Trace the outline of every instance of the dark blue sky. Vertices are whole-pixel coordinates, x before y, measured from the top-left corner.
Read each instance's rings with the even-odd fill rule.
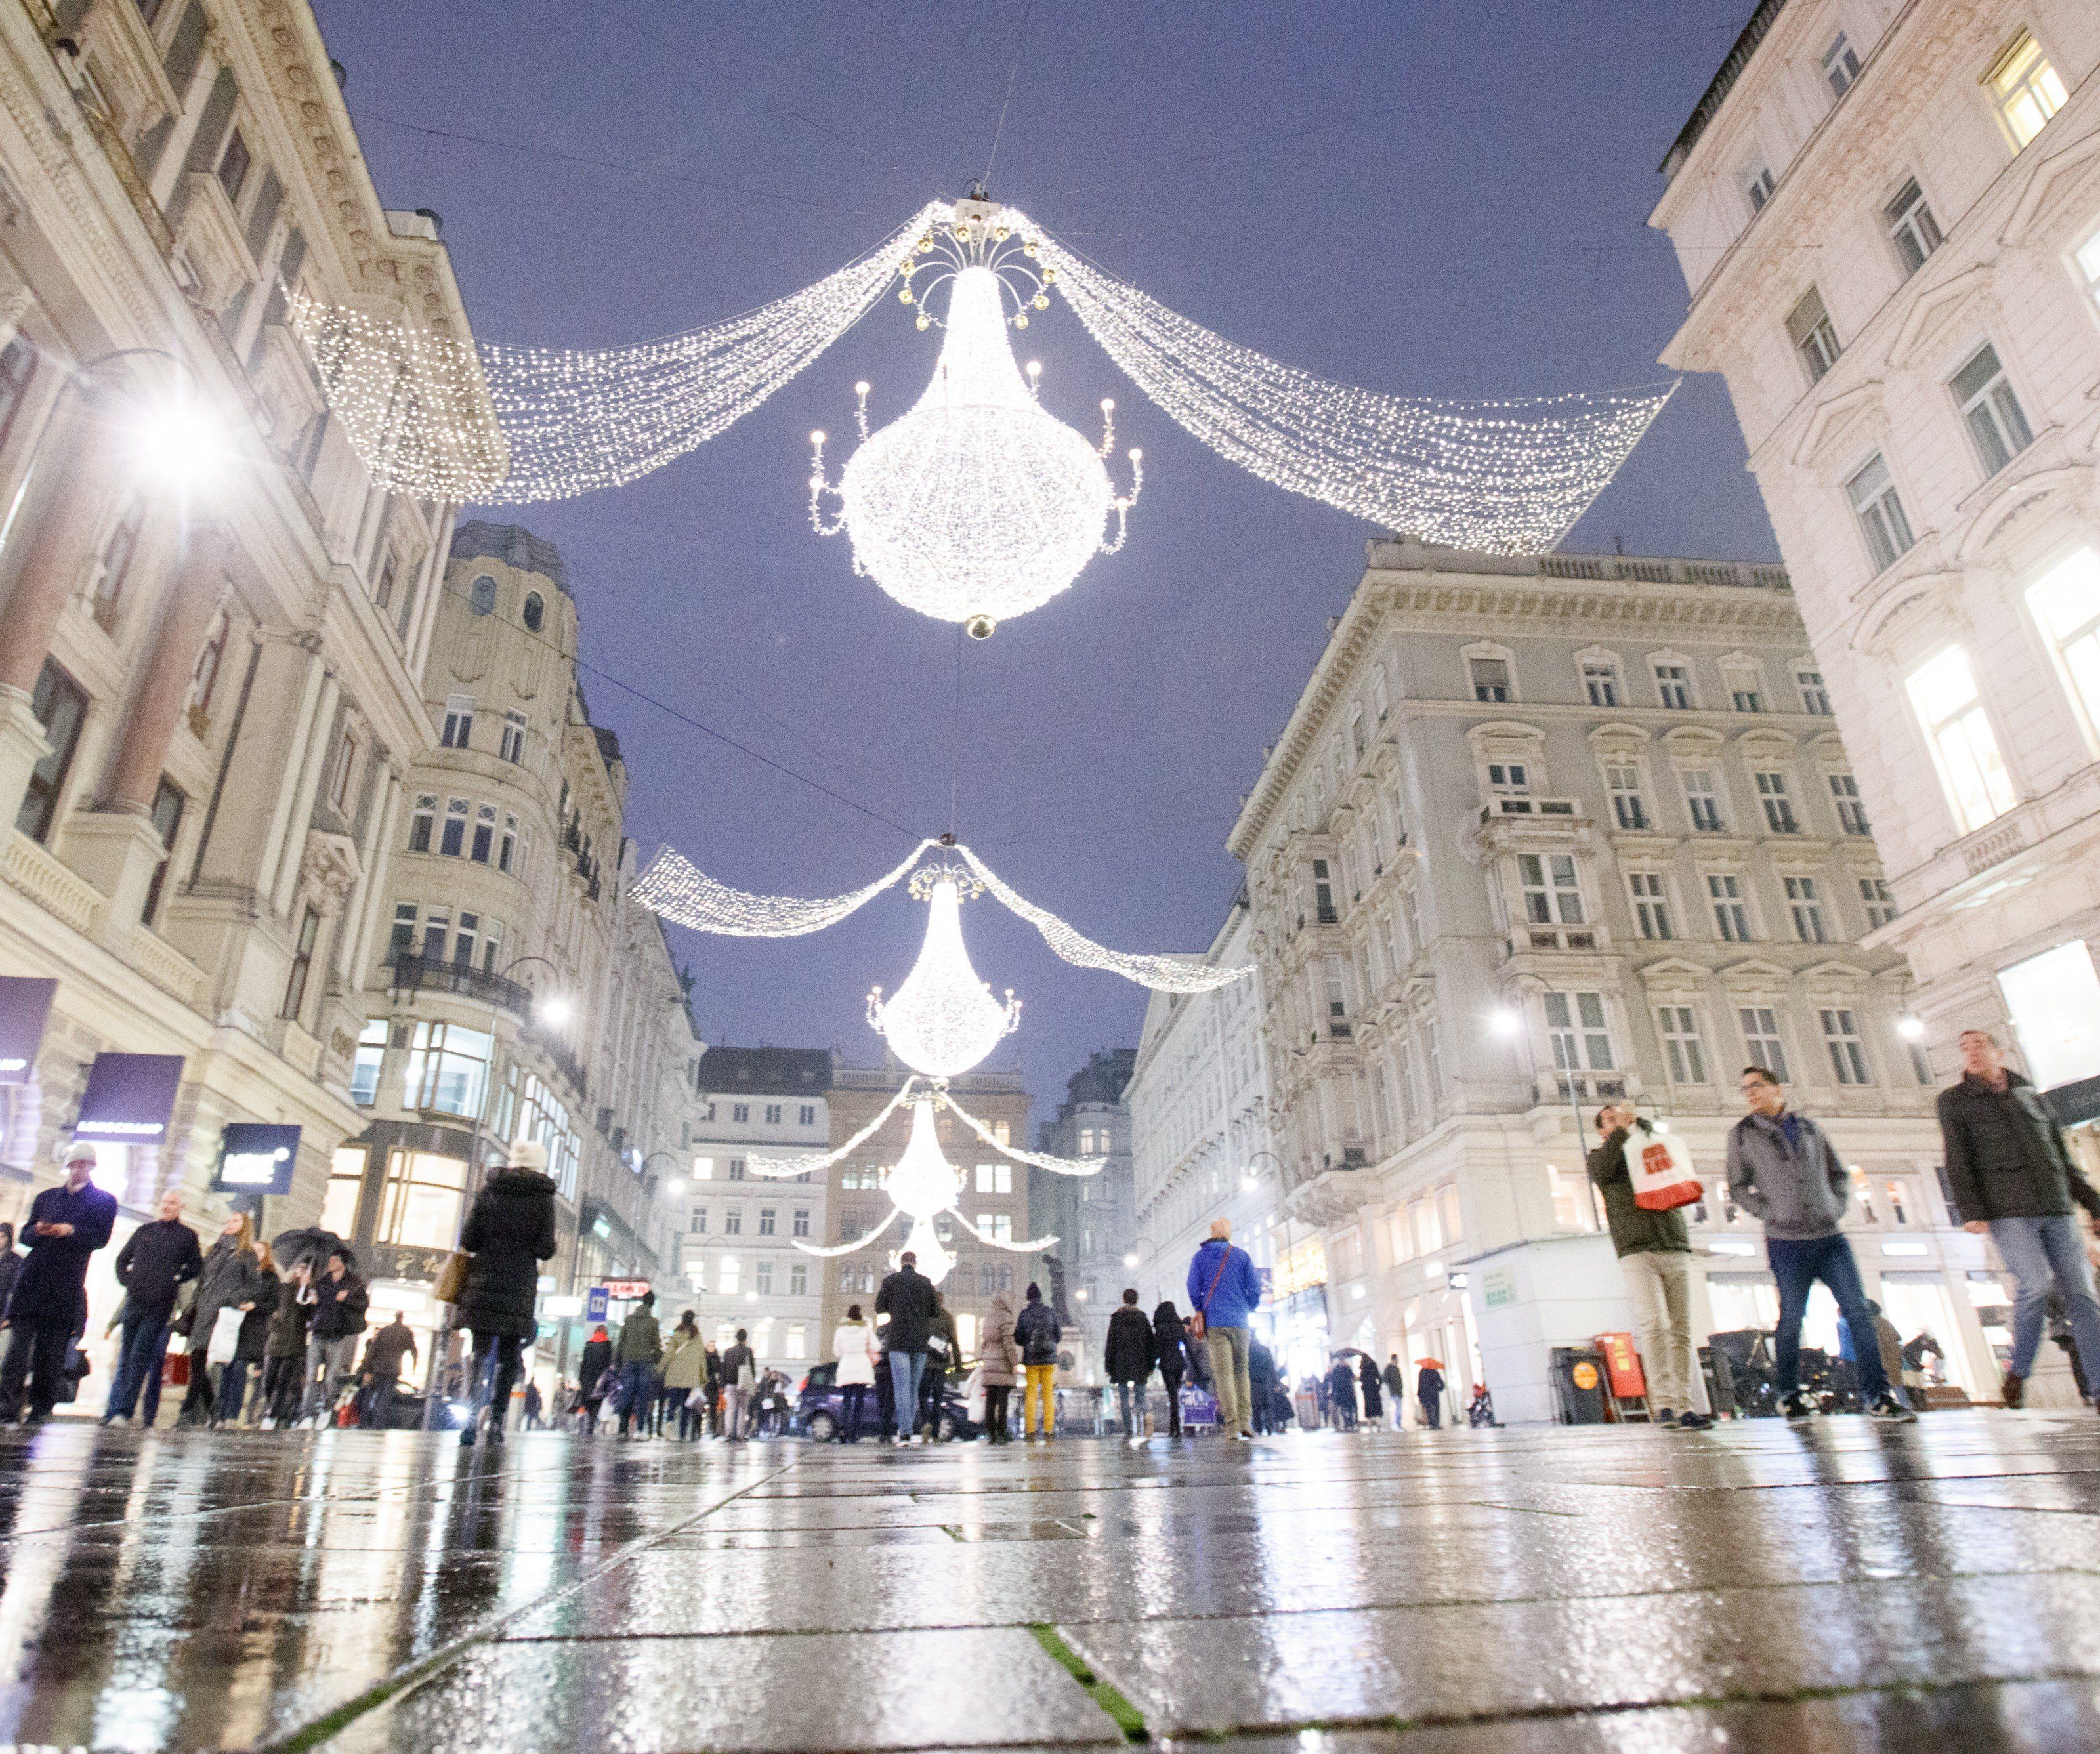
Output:
[[[1376,4],[1033,5],[992,192],[1187,316],[1301,368],[1389,392],[1502,397],[1650,382],[1685,300],[1665,240],[1645,228],[1660,160],[1742,23],[1748,0],[1389,0]],[[984,170],[1024,11],[1012,3],[677,5],[665,0],[319,0],[318,12],[387,205],[437,209],[478,334],[492,340],[585,347],[638,340],[712,321],[816,280]],[[1238,473],[1150,408],[1056,304],[1028,335],[1051,411],[1091,432],[1101,396],[1115,395],[1123,440],[1145,449],[1148,482],[1123,553],[1093,562],[1071,592],[964,653],[958,830],[1021,891],[1119,949],[1198,949],[1209,941],[1239,879],[1221,839],[1359,575],[1369,527]],[[957,640],[852,575],[845,540],[819,540],[805,518],[806,433],[849,430],[853,381],[871,379],[878,423],[924,387],[937,342],[889,302],[773,403],[690,456],[622,491],[506,513],[560,544],[575,571],[589,663],[919,834],[948,826]],[[666,842],[740,888],[818,895],[854,887],[902,855],[905,835],[747,757],[608,682],[586,680],[593,716],[619,731],[632,773],[628,826],[646,855]],[[898,897],[820,936],[783,943],[677,937],[697,974],[696,1014],[709,1041],[832,1046],[874,1060],[861,998],[908,970],[924,913]],[[1772,558],[1774,544],[1718,383],[1692,381],[1566,545]],[[1016,1047],[1033,1092],[1050,1105],[1090,1049],[1136,1040],[1144,990],[1057,961],[1028,929],[987,901],[964,915],[979,973],[1027,1001]]]

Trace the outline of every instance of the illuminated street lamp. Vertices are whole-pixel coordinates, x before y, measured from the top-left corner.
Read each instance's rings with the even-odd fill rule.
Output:
[[[1900,1037],[1908,1042],[1915,1042],[1922,1039],[1926,1033],[1925,1022],[1915,1015],[1908,1015],[1898,1020],[1896,1028]]]

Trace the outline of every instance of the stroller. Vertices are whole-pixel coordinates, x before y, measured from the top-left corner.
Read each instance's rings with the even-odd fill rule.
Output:
[[[1468,1426],[1476,1428],[1494,1427],[1496,1424],[1491,1393],[1483,1382],[1476,1385],[1467,1409]]]

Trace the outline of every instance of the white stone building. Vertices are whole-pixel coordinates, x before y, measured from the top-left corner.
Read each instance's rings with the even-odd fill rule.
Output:
[[[1368,568],[1227,842],[1246,863],[1285,1214],[1318,1231],[1291,1258],[1290,1285],[1323,1287],[1330,1344],[1445,1361],[1454,1404],[1484,1373],[1505,1418],[1547,1416],[1546,1348],[1631,1325],[1582,1164],[1598,1101],[1626,1091],[1680,1127],[1717,1189],[1699,1216],[1698,1333],[1771,1324],[1776,1302],[1758,1247],[1718,1191],[1738,1067],[1754,1060],[1783,1071],[1799,1105],[1824,1120],[1855,1174],[1861,1264],[1907,1335],[1931,1328],[1972,1392],[1996,1382],[1977,1307],[2002,1303],[1977,1242],[1952,1227],[1939,1189],[1929,1070],[1900,1030],[1912,1005],[1908,972],[1892,950],[1860,946],[1890,907],[1824,680],[1780,568],[1732,562],[1563,554],[1512,560],[1391,541],[1370,544]],[[1810,1331],[1834,1338],[1834,1310],[1816,1305]]]
[[[1097,1052],[1068,1082],[1066,1095],[1053,1118],[1038,1127],[1037,1149],[1061,1157],[1105,1160],[1102,1170],[1088,1177],[1064,1176],[1030,1166],[1026,1172],[1030,1214],[1043,1233],[1058,1236],[1052,1251],[1065,1271],[1070,1323],[1064,1342],[1074,1355],[1075,1382],[1092,1386],[1106,1382],[1102,1360],[1108,1321],[1126,1286],[1136,1283],[1125,1261],[1134,1253],[1135,1225],[1130,1113],[1125,1099],[1136,1050],[1120,1048]]]
[[[1949,0],[1926,7],[1877,0],[1765,0],[1664,161],[1669,184],[1650,222],[1670,233],[1692,294],[1687,318],[1664,357],[1679,368],[1723,374],[1834,701],[1899,912],[1870,941],[1910,959],[1935,1069],[1951,1078],[1958,1030],[2009,1023],[2027,1069],[2046,1087],[2100,1074],[2100,994],[2091,949],[2100,939],[2100,11],[2086,0]]]

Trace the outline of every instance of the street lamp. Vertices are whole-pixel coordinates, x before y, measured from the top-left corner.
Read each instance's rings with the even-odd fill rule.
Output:
[[[1240,1179],[1240,1187],[1242,1192],[1252,1194],[1259,1190],[1260,1179],[1254,1166],[1265,1157],[1274,1166],[1280,1180],[1284,1166],[1281,1159],[1274,1152],[1264,1148],[1251,1154],[1247,1160]]]
[[[1926,1033],[1926,1028],[1923,1020],[1914,1015],[1908,1015],[1899,1019],[1896,1025],[1897,1032],[1902,1038],[1908,1042],[1915,1042],[1922,1039]]]

